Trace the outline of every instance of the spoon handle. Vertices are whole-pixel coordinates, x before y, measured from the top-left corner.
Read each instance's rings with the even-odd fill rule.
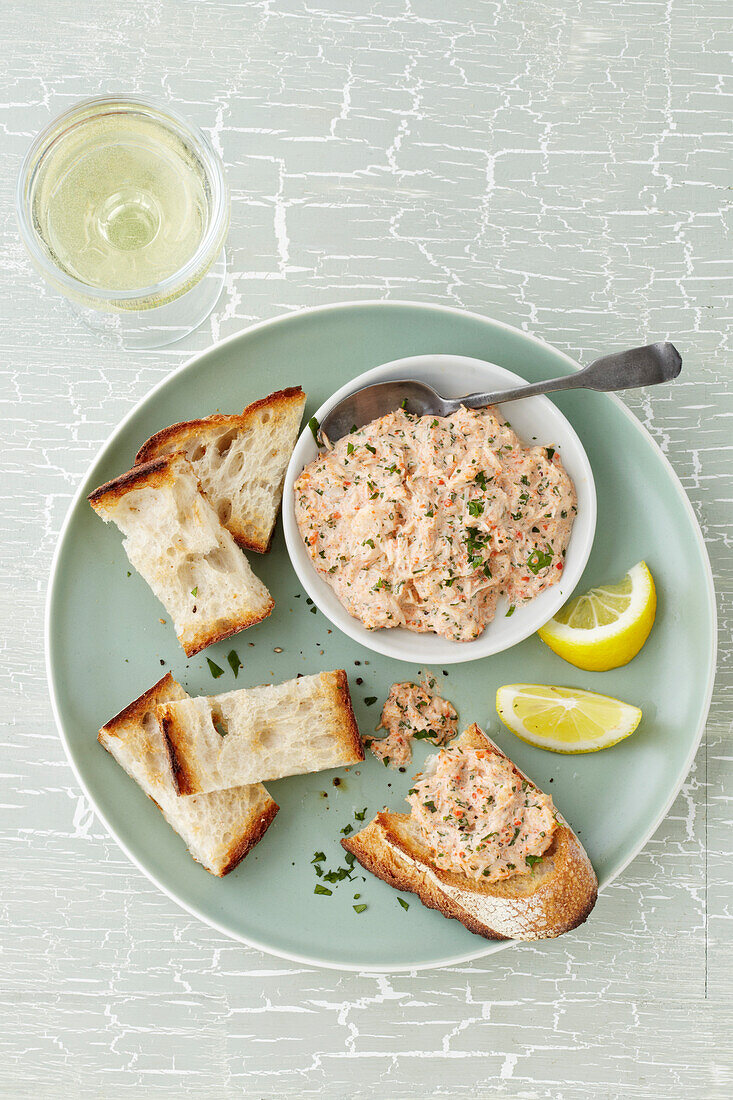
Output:
[[[672,380],[680,374],[682,361],[677,349],[670,342],[659,342],[599,358],[580,371],[569,375],[507,390],[468,395],[455,402],[456,408],[460,405],[470,408],[481,408],[491,404],[502,403],[555,391],[582,388],[608,392],[653,385]]]

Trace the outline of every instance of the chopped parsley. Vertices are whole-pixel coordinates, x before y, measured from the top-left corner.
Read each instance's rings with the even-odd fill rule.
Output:
[[[397,900],[400,905],[405,911],[409,910],[409,904],[405,900],[398,896]]]
[[[363,903],[352,906],[354,910],[357,914],[363,913],[367,909],[367,905]]]
[[[212,677],[216,679],[223,675],[224,670],[209,658],[207,656],[207,660]]]
[[[234,674],[235,678],[237,678],[239,669],[243,667],[242,663],[234,649],[232,649],[227,656],[227,660]]]
[[[317,445],[319,444],[318,433],[320,429],[319,422],[315,416],[310,418],[308,425],[312,433],[314,439]]]
[[[527,568],[536,576],[541,569],[548,567],[552,561],[553,555],[552,551],[544,552],[536,548],[529,556],[527,560]]]
[[[319,883],[315,887],[314,894],[321,895],[332,896],[333,891]]]

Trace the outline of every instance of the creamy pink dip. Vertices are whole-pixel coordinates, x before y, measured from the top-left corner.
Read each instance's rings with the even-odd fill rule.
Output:
[[[560,579],[576,509],[575,490],[554,449],[541,446],[526,447],[494,408],[474,411],[463,408],[449,417],[417,417],[400,410],[376,420],[340,440],[306,467],[295,483],[295,510],[299,529],[318,572],[327,580],[348,612],[370,629],[401,626],[417,632],[432,632],[458,641],[478,638],[494,616],[498,597],[506,596],[511,606],[530,599]]]
[[[450,702],[438,695],[436,680],[428,674],[422,686],[407,682],[393,684],[382,711],[380,727],[387,731],[387,736],[381,739],[371,739],[370,746],[372,753],[386,765],[395,768],[406,767],[412,760],[412,741],[425,739],[437,746],[444,744],[456,736],[458,718],[456,710]]]
[[[458,872],[477,880],[492,882],[520,873],[527,873],[548,848],[557,825],[552,799],[524,779],[509,760],[489,750],[458,749],[440,751],[430,762],[430,771],[417,777],[407,799],[425,841],[432,851],[437,868]]]

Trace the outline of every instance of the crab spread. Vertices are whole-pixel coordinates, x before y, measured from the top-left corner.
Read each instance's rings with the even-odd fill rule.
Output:
[[[429,761],[430,770],[417,776],[408,796],[413,816],[433,856],[437,868],[461,873],[478,881],[491,882],[530,871],[550,845],[557,823],[552,800],[522,776],[508,759],[487,749],[457,749],[441,751]]]
[[[304,469],[295,484],[295,511],[300,533],[318,572],[326,579],[347,611],[370,629],[400,627],[462,641],[476,639],[494,617],[499,596],[507,597],[510,615],[515,605],[533,598],[560,578],[577,506],[574,487],[553,447],[525,446],[496,409],[469,410],[463,407],[448,417],[415,416],[401,409],[380,418],[342,438]]]
[[[384,728],[388,735],[380,739],[370,739],[371,752],[387,766],[394,768],[405,767],[412,759],[412,741],[426,739],[438,747],[456,737],[458,716],[453,704],[439,695],[435,678],[428,674],[422,686],[407,682],[393,684],[383,707],[379,729]]]

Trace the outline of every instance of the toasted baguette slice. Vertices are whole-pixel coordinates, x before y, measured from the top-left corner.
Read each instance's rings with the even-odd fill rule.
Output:
[[[185,795],[350,765],[364,759],[363,745],[354,718],[346,675],[343,669],[299,678],[277,685],[269,685],[161,705],[156,712],[168,743],[179,792]]]
[[[215,415],[169,426],[148,439],[136,456],[136,463],[142,463],[176,451],[185,453],[199,477],[202,487],[223,523],[241,547],[263,553],[268,550],[281,500],[284,476],[298,433],[306,398],[299,386],[275,392],[247,406],[240,415]]]
[[[165,740],[155,715],[156,706],[165,702],[190,698],[169,672],[160,681],[103,726],[99,731],[98,740],[109,751],[128,774],[157,805],[172,828],[182,837],[192,856],[214,875],[222,876],[230,872],[260,840],[278,812],[278,807],[261,784],[237,787],[230,790],[182,798],[178,795]]]
[[[456,919],[472,932],[490,939],[532,940],[557,937],[584,922],[594,906],[597,895],[597,880],[589,859],[577,837],[562,820],[543,859],[529,872],[486,884],[434,866],[431,853],[410,814],[380,813],[360,832],[341,841],[343,847],[353,854],[364,867],[397,889],[416,893],[425,906],[439,910],[446,917]],[[450,747],[488,749],[504,757],[500,749],[474,723]]]
[[[88,498],[93,508],[107,522],[114,521],[125,536],[124,547],[129,559],[170,614],[183,650],[190,657],[209,645],[257,623],[269,615],[275,603],[264,584],[254,575],[247,561],[200,488],[194,469],[183,454],[172,454],[138,466],[94,491]]]

